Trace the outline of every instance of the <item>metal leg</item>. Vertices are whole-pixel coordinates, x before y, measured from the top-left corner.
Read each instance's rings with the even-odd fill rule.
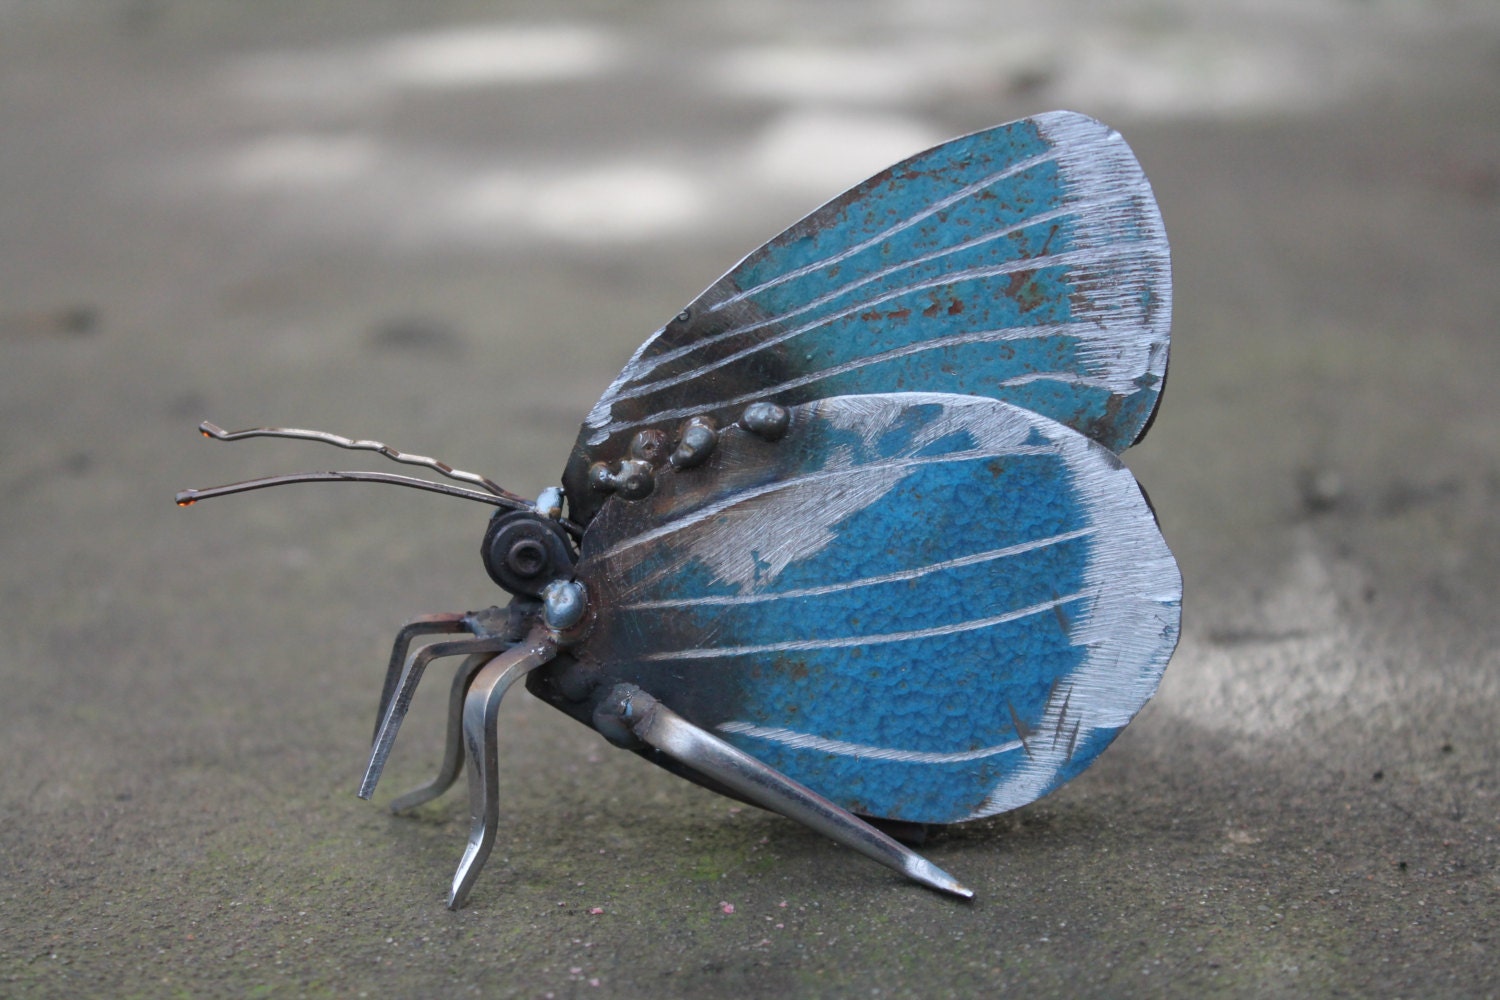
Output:
[[[465,623],[466,613],[439,613],[419,616],[406,623],[397,633],[385,677],[372,736],[372,742],[379,732],[392,696],[395,691],[413,639],[419,635],[438,633],[457,633],[470,631]]]
[[[477,674],[465,697],[462,715],[463,742],[468,764],[471,822],[468,844],[453,879],[448,902],[450,909],[462,906],[493,847],[498,821],[498,737],[497,714],[502,697],[515,682],[556,656],[556,646],[545,626],[537,624],[522,642],[489,661]]]
[[[409,708],[417,686],[430,662],[435,659],[449,656],[500,653],[512,644],[502,636],[482,636],[464,639],[434,642],[423,647],[411,655],[387,704],[382,720],[376,732],[369,763],[358,793],[359,797],[367,799],[372,795],[389,754],[398,730]]]
[[[974,894],[949,874],[839,806],[766,765],[718,737],[691,723],[634,685],[618,685],[598,711],[621,720],[640,740],[743,795],[746,799],[789,817],[872,859],[928,887],[968,899]]]
[[[451,686],[445,740],[445,756],[436,778],[429,783],[406,793],[393,800],[389,807],[394,814],[414,809],[442,795],[455,783],[463,768],[463,741],[462,722],[465,697],[475,677],[484,666],[496,657],[483,653],[467,657],[456,672]]]

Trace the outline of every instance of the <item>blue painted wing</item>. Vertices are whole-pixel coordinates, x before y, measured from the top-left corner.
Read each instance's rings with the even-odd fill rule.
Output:
[[[620,462],[637,432],[654,427],[673,438],[686,418],[705,414],[727,423],[750,400],[769,400],[788,405],[839,395],[899,391],[961,393],[1001,399],[1054,419],[1119,452],[1139,438],[1155,408],[1166,372],[1171,289],[1168,246],[1151,190],[1132,153],[1118,134],[1089,117],[1056,111],[956,139],[889,168],[821,208],[747,257],[639,348],[588,416],[563,479],[574,518],[586,523],[605,498],[588,488],[588,467]]]
[[[854,812],[902,820],[945,823],[991,814],[1032,801],[1082,770],[1151,696],[1178,637],[1181,577],[1136,482],[1111,451],[1048,417],[990,399],[936,394],[837,396],[793,408],[790,431],[774,444],[733,426],[725,431],[707,464],[683,471],[662,468],[649,498],[608,502],[585,533],[578,573],[597,615],[591,634],[571,652],[603,689],[620,682],[636,683],[681,714]]]

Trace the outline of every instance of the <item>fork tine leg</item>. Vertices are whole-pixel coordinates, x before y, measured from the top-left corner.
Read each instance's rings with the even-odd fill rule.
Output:
[[[494,844],[498,819],[498,710],[504,694],[519,679],[556,656],[556,646],[544,626],[537,625],[523,642],[491,660],[478,672],[465,697],[462,715],[462,736],[468,767],[471,825],[467,846],[454,876],[447,905],[454,910],[463,905]]]
[[[435,779],[427,784],[403,794],[392,801],[389,807],[392,813],[404,812],[418,807],[442,795],[455,783],[463,768],[463,711],[466,693],[481,669],[495,658],[488,653],[476,653],[464,660],[456,672],[451,686],[446,728],[444,760]]]
[[[513,645],[502,636],[480,636],[465,639],[441,641],[428,644],[412,654],[387,705],[386,710],[376,734],[366,772],[358,792],[359,797],[367,799],[372,795],[389,754],[398,730],[409,708],[417,686],[430,662],[434,659],[451,656],[483,653],[496,654]]]
[[[454,633],[470,631],[465,621],[466,613],[438,613],[418,616],[402,626],[395,638],[384,681],[372,737],[372,742],[378,734],[392,696],[395,691],[413,639],[420,635],[439,633]]]
[[[750,801],[795,820],[828,837],[928,887],[969,900],[974,894],[949,874],[848,811],[705,730],[684,719],[638,687],[623,684],[615,687],[598,712],[624,723],[640,740],[728,787]]]

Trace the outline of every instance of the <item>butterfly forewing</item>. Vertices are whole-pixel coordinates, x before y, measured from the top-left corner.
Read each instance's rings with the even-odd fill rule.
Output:
[[[1151,695],[1177,639],[1181,579],[1138,486],[1110,451],[1057,422],[1020,408],[984,398],[931,394],[840,396],[796,407],[786,439],[772,443],[731,427],[707,465],[661,474],[655,492],[643,501],[610,500],[585,534],[579,573],[598,619],[577,655],[612,681],[637,683],[686,717],[847,808],[868,815],[923,822],[953,822],[1012,808],[1042,795],[1086,766]]]
[[[725,421],[752,399],[792,404],[840,395],[902,391],[970,394],[1001,399],[1064,423],[1117,452],[1137,440],[1154,410],[1166,371],[1171,292],[1168,247],[1150,188],[1130,150],[1116,132],[1082,115],[1057,111],[956,139],[889,168],[826,205],[747,257],[641,347],[589,414],[564,478],[575,517],[586,521],[604,500],[586,485],[589,465],[622,459],[634,434],[647,427],[674,435],[687,417],[707,414]]]

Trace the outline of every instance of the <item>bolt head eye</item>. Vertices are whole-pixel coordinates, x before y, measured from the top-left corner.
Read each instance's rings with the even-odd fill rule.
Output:
[[[553,581],[572,577],[576,556],[562,526],[531,511],[513,511],[500,514],[491,520],[482,545],[481,554],[486,570],[495,582],[512,594],[535,599],[540,597],[546,586]]]
[[[506,563],[510,571],[523,578],[534,578],[547,567],[548,557],[545,546],[539,541],[533,538],[523,538],[512,544],[506,557]]]

